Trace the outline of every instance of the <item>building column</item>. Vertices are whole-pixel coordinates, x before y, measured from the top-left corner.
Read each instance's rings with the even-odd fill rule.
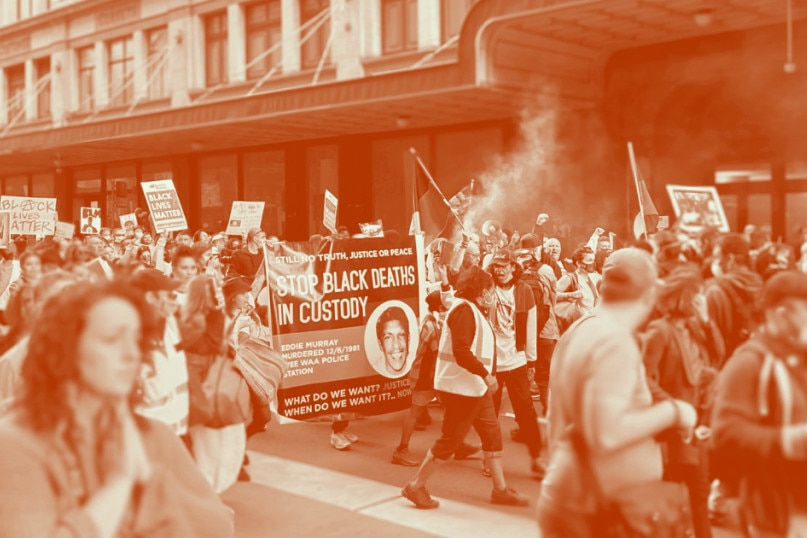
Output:
[[[100,109],[104,108],[109,104],[108,63],[108,57],[106,44],[102,41],[95,42],[95,67],[93,80],[94,86],[94,92],[95,108]]]
[[[33,0],[32,4],[33,12],[31,16],[40,14],[45,13],[48,9],[48,0]]]
[[[358,29],[360,33],[360,48],[362,57],[379,57],[382,53],[382,29],[381,6],[381,0],[354,0],[359,2],[359,12],[361,16],[360,25]]]
[[[4,125],[8,123],[8,83],[6,70],[0,67],[0,125]]]
[[[228,38],[228,56],[229,82],[242,82],[246,80],[246,34],[244,10],[240,4],[235,3],[228,5],[227,10]]]
[[[17,21],[16,7],[15,2],[0,2],[0,21],[5,25],[10,24]]]
[[[300,71],[301,67],[300,33],[300,17],[299,0],[281,0],[281,14],[282,26],[281,30],[282,46],[282,71],[285,73],[291,73]]]
[[[418,0],[418,45],[419,49],[431,49],[439,47],[441,43],[441,19],[442,15],[441,4],[441,0]]]
[[[143,31],[138,29],[134,31],[132,36],[133,54],[133,78],[132,82],[133,88],[133,98],[135,102],[146,99],[148,95],[148,71],[147,73],[148,51],[145,36]]]
[[[188,70],[187,76],[190,83],[190,88],[197,89],[204,88],[206,84],[206,51],[204,19],[198,15],[191,15],[187,26],[187,30],[183,44],[186,48],[185,56]]]
[[[62,63],[62,77],[65,90],[67,91],[67,99],[63,101],[66,112],[71,112],[79,110],[81,105],[80,100],[82,97],[79,93],[79,58],[76,49],[70,49],[65,52]]]
[[[189,87],[194,84],[191,78],[193,72],[192,65],[195,59],[188,48],[192,42],[191,20],[199,18],[185,15],[169,22],[167,32],[167,45],[169,49],[166,67],[166,82],[170,94],[172,107],[186,106],[190,104]],[[201,52],[204,53],[204,47]]]
[[[31,121],[37,119],[37,98],[36,91],[37,75],[34,60],[29,58],[25,62],[24,67],[25,75],[25,86],[23,107],[24,111],[23,121]]]
[[[50,96],[51,100],[50,106],[53,125],[57,127],[64,125],[66,114],[70,106],[70,98],[73,93],[69,87],[70,80],[69,79],[72,68],[69,56],[69,51],[63,50],[51,54],[50,60],[51,72],[51,81],[50,79],[51,92]]]
[[[330,52],[332,60],[336,67],[336,75],[338,80],[343,80],[359,78],[364,76],[361,52],[361,21],[360,4],[358,0],[331,0],[331,32],[333,32],[333,41]]]

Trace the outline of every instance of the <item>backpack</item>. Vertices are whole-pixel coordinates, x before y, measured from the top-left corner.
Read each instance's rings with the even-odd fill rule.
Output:
[[[529,285],[533,293],[537,312],[537,335],[539,336],[550,317],[552,308],[551,299],[552,295],[551,290],[551,284],[548,278],[544,275],[537,272],[531,272],[523,276],[522,281]]]

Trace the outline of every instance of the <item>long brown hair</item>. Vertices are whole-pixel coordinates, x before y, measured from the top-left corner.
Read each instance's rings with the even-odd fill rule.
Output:
[[[656,301],[656,308],[661,314],[673,319],[688,319],[697,314],[694,304],[694,298],[701,290],[703,279],[696,266],[680,266],[672,270],[664,279],[664,285],[660,287]]]

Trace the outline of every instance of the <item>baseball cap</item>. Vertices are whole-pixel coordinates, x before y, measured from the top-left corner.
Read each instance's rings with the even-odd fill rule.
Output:
[[[540,239],[537,235],[529,233],[521,237],[520,243],[521,249],[533,249],[542,246]]]
[[[762,305],[764,309],[775,308],[779,306],[787,299],[794,299],[807,300],[807,274],[793,270],[778,272],[768,280],[763,290],[762,301]]]
[[[602,272],[603,276],[600,286],[600,294],[603,299],[609,302],[633,301],[639,298],[658,283],[658,274],[652,255],[644,250],[632,247],[617,250],[610,254],[605,260]]]
[[[166,276],[160,271],[156,269],[143,269],[134,273],[129,280],[129,284],[145,292],[150,291],[173,291],[180,287],[181,283]]]
[[[494,254],[490,261],[490,266],[499,265],[516,264],[517,262],[516,258],[512,252],[508,250],[500,250],[495,254]]]

